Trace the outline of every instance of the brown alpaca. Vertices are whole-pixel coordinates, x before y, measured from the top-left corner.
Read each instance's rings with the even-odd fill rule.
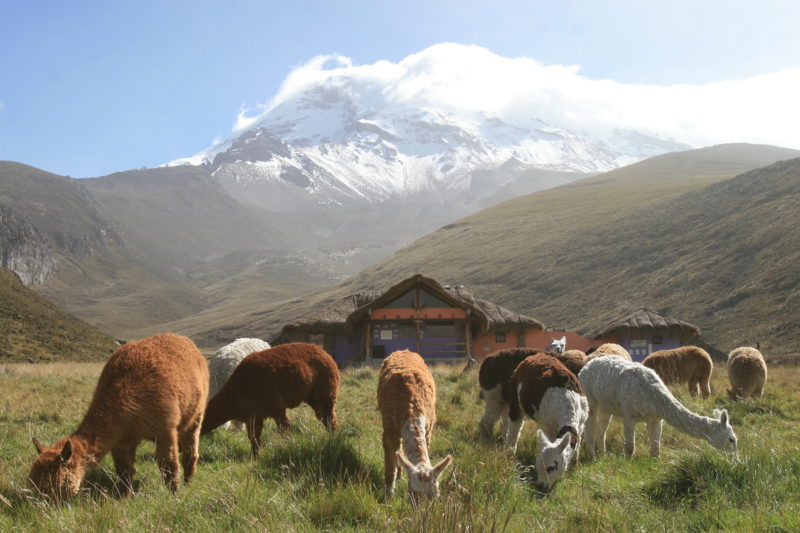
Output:
[[[136,449],[141,440],[156,441],[155,454],[164,480],[174,492],[178,486],[178,453],[180,449],[185,483],[190,482],[198,460],[198,436],[208,392],[209,374],[205,359],[190,339],[168,332],[122,345],[108,360],[101,373],[89,409],[75,432],[46,449],[34,439],[39,455],[28,476],[37,491],[59,500],[77,494],[83,479],[110,450],[120,482],[117,488],[120,495],[128,495],[131,491]]]
[[[432,432],[436,422],[436,393],[434,380],[424,360],[418,354],[405,350],[394,352],[383,361],[380,372],[377,395],[378,407],[382,417],[385,478],[385,499],[390,499],[394,492],[396,476],[400,473],[398,460],[407,471],[409,479],[408,488],[412,503],[438,496],[438,477],[453,459],[449,455],[435,466],[431,466],[428,454]],[[402,437],[405,456],[399,451]]]
[[[570,350],[561,354],[552,353],[530,348],[506,348],[493,353],[486,357],[482,363],[479,372],[479,383],[481,390],[481,394],[485,401],[484,413],[479,424],[481,432],[484,436],[490,437],[498,418],[501,422],[501,431],[506,442],[509,441],[508,429],[509,403],[512,389],[510,385],[512,374],[519,364],[528,357],[540,353],[545,353],[557,359],[573,373],[577,375],[585,364],[586,360],[582,352],[575,350]]]
[[[632,358],[627,350],[619,344],[613,343],[605,343],[587,353],[586,362],[594,358],[607,355],[615,355],[625,360],[632,361]]]
[[[285,410],[297,407],[303,402],[311,406],[317,417],[329,431],[337,430],[338,424],[335,409],[340,379],[338,367],[332,357],[317,345],[308,343],[290,343],[250,354],[242,360],[220,390],[208,403],[201,433],[206,434],[230,420],[245,422],[253,456],[258,456],[264,419],[268,417],[274,419],[280,431],[292,429]]]
[[[753,398],[762,396],[767,377],[767,367],[762,354],[757,349],[750,347],[740,347],[729,353],[727,365],[732,389],[727,392],[731,400]]]
[[[665,385],[679,385],[687,383],[689,392],[693,396],[700,394],[706,399],[710,394],[710,379],[713,368],[713,363],[709,354],[701,348],[694,346],[684,346],[678,348],[653,352],[642,361],[643,365],[654,370],[659,376]]]

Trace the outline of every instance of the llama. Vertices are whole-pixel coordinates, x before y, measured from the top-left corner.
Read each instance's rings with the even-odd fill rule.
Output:
[[[562,336],[562,339],[552,339],[548,345],[546,349],[547,351],[555,353],[562,354],[566,351],[566,336]]]
[[[626,458],[630,458],[634,450],[634,430],[636,422],[645,421],[650,444],[650,454],[654,457],[659,457],[662,428],[662,419],[680,431],[697,438],[703,438],[715,448],[736,453],[737,441],[726,410],[714,411],[714,418],[700,416],[688,410],[672,395],[656,372],[642,365],[613,356],[606,356],[592,359],[579,374],[579,380],[588,400],[589,412],[585,438],[588,457],[594,459],[596,451],[605,454],[605,435],[611,415],[622,416],[624,426],[624,449]]]
[[[706,399],[710,394],[710,379],[713,368],[713,363],[709,354],[701,348],[694,346],[684,346],[679,348],[653,352],[642,361],[643,365],[654,370],[667,386],[674,384],[678,385],[687,383],[689,392],[693,396],[700,394]]]
[[[74,433],[45,449],[34,437],[34,444],[39,454],[28,476],[37,491],[58,501],[76,495],[85,476],[98,465],[107,453],[111,451],[119,481],[116,492],[126,497],[131,492],[136,449],[141,440],[156,441],[155,454],[164,480],[173,492],[178,488],[178,453],[180,449],[185,484],[191,480],[198,460],[198,436],[208,393],[209,373],[205,359],[190,339],[169,332],[125,344],[114,352],[103,368],[87,413]]]
[[[385,479],[385,499],[389,500],[394,492],[396,478],[400,472],[398,461],[408,472],[408,490],[411,501],[415,505],[423,499],[430,499],[439,495],[439,477],[452,460],[450,455],[432,467],[428,454],[432,432],[436,422],[436,393],[434,380],[424,360],[416,353],[403,350],[394,352],[383,361],[380,371],[377,393],[378,407],[382,417]],[[405,454],[400,452],[401,437]]]
[[[209,398],[213,397],[221,388],[228,379],[243,358],[252,353],[270,348],[269,344],[261,339],[253,338],[239,338],[215,352],[209,361],[210,381]],[[243,423],[236,421],[229,421],[222,425],[223,429],[232,429],[241,430],[245,428]]]
[[[593,349],[590,349],[587,353],[587,361],[599,357],[606,355],[615,355],[625,360],[632,361],[630,354],[625,348],[618,344],[614,343],[605,343]]]
[[[727,363],[730,382],[732,387],[728,392],[730,399],[734,400],[758,397],[762,396],[767,377],[767,369],[765,361],[759,350],[751,347],[740,347],[729,353]]]
[[[481,396],[485,399],[484,413],[479,424],[481,433],[486,437],[491,437],[494,427],[499,419],[501,423],[501,432],[506,443],[509,441],[508,428],[509,399],[513,390],[510,386],[511,377],[518,364],[528,357],[540,353],[547,353],[537,349],[527,348],[506,348],[493,353],[486,357],[481,365],[479,372],[479,383],[481,390]],[[557,359],[576,375],[580,372],[586,362],[584,358],[570,350],[562,354],[550,354]]]
[[[588,415],[588,405],[576,376],[554,357],[544,352],[523,359],[512,374],[509,416],[510,422],[508,447],[515,452],[525,413],[537,422],[539,429],[539,453],[536,459],[537,485],[545,491],[562,478],[569,465],[577,460],[581,438]]]
[[[206,434],[230,420],[245,422],[253,456],[257,457],[260,446],[264,418],[269,417],[274,419],[279,430],[283,432],[292,429],[286,414],[286,409],[298,407],[303,401],[312,407],[316,416],[330,432],[338,428],[335,408],[340,378],[338,367],[332,357],[317,345],[306,343],[290,343],[250,354],[242,360],[219,391],[208,403],[200,434]]]

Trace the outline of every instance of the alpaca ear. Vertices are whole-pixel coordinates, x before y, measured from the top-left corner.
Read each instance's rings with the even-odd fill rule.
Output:
[[[33,437],[32,439],[33,443],[36,448],[37,452],[40,454],[43,452],[44,448],[37,438]]]
[[[551,443],[544,432],[540,429],[537,430],[538,442],[539,452],[541,453],[542,450]]]
[[[563,452],[570,443],[571,441],[572,435],[568,432],[563,435],[562,436],[558,442],[557,447],[557,449],[561,452]]]
[[[725,425],[729,425],[729,420],[728,413],[726,409],[723,409],[720,413],[719,418],[720,422]]]
[[[70,440],[67,440],[64,446],[61,451],[60,455],[62,464],[66,464],[72,456],[73,452],[73,448]]]
[[[402,453],[398,451],[396,455],[401,464],[406,470],[411,471],[415,470],[415,465],[411,464],[408,460]]]
[[[435,466],[433,468],[431,472],[433,477],[435,478],[439,476],[445,468],[451,464],[452,460],[452,456],[448,454],[448,456]]]

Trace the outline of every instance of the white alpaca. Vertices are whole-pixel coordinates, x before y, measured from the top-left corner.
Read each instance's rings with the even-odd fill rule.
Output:
[[[262,351],[270,348],[269,344],[261,339],[253,338],[240,338],[219,349],[209,360],[210,382],[209,399],[213,398],[222,387],[242,360],[248,355],[252,353]],[[244,430],[244,423],[233,421],[235,422],[227,422],[221,427],[228,429]]]
[[[545,491],[563,477],[568,467],[577,460],[580,444],[588,414],[588,405],[575,375],[556,358],[543,352],[527,358],[518,365],[511,378],[511,386],[515,393],[511,395],[509,405],[509,424],[507,445],[515,451],[525,413],[537,422],[539,429],[539,453],[536,459],[537,485]]]
[[[626,458],[630,458],[634,450],[634,429],[637,422],[645,421],[650,442],[650,453],[654,458],[659,456],[662,430],[662,419],[680,431],[695,437],[704,439],[717,449],[736,453],[737,441],[726,410],[714,411],[715,418],[700,416],[688,410],[671,394],[655,371],[640,364],[624,360],[615,356],[603,356],[591,360],[579,374],[579,380],[588,400],[589,414],[586,430],[587,455],[594,459],[596,450],[605,454],[605,435],[611,415],[622,416],[624,426],[624,448]]]

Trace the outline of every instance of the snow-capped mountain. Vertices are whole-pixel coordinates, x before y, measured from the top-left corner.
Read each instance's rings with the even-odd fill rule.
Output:
[[[300,201],[326,205],[348,205],[425,195],[427,199],[475,202],[475,173],[481,171],[483,191],[505,187],[526,169],[587,173],[607,171],[660,153],[690,148],[660,134],[633,127],[615,106],[593,101],[584,88],[564,85],[559,79],[575,69],[543,66],[529,59],[506,59],[479,47],[447,44],[433,46],[396,64],[385,61],[354,67],[347,58],[320,57],[291,73],[279,92],[258,116],[247,117],[243,112],[233,133],[223,141],[191,157],[173,161],[169,165],[190,164],[206,166],[229,193],[241,201],[280,210]],[[325,68],[333,59],[338,63],[334,68]],[[487,170],[493,183],[486,187]]]

